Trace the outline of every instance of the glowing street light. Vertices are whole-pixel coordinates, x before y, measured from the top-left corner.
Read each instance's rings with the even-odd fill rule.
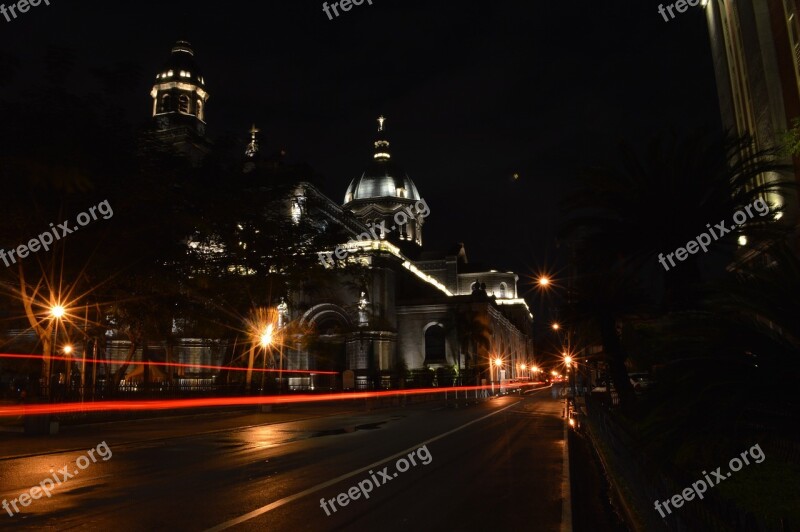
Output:
[[[47,354],[47,358],[43,360],[43,374],[46,381],[47,393],[48,397],[52,397],[52,393],[50,379],[52,367],[52,362],[50,358],[56,356],[56,348],[58,341],[58,322],[66,316],[66,308],[60,304],[55,304],[50,307],[49,312],[50,317],[53,319],[52,326],[52,339]]]
[[[531,371],[535,373],[538,373],[540,371],[538,367],[534,365],[534,366],[531,367]]]
[[[63,353],[67,355],[71,354],[73,350],[73,346],[68,344],[63,347]]]
[[[566,355],[564,359],[565,364],[568,366],[570,366],[572,362],[572,357],[568,355]]]
[[[556,331],[560,329],[560,324],[556,322],[554,322],[551,326],[553,330],[557,330]]]
[[[499,367],[503,365],[502,359],[498,358],[495,358],[494,362],[495,366]]]
[[[547,276],[540,276],[538,280],[538,284],[543,287],[545,287],[549,285],[551,281],[550,280]]]
[[[260,307],[252,310],[249,317],[245,321],[251,342],[251,346],[249,350],[248,364],[246,378],[246,388],[251,391],[252,375],[255,357],[258,346],[265,350],[263,357],[262,370],[266,369],[267,350],[278,343],[276,325],[278,321],[277,309]],[[262,371],[262,385],[261,389],[263,393],[263,382],[266,372]]]
[[[269,323],[266,327],[264,331],[260,337],[260,344],[263,348],[267,348],[272,344],[273,340],[273,324]]]

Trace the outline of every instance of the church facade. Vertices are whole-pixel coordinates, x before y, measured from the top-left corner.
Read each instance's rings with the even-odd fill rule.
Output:
[[[291,287],[280,311],[283,322],[293,322],[311,338],[288,339],[283,357],[285,370],[335,370],[350,375],[338,384],[359,389],[386,388],[424,383],[438,385],[469,384],[530,376],[528,371],[534,361],[532,334],[533,317],[517,289],[518,276],[512,272],[500,272],[469,263],[463,243],[445,252],[431,252],[424,247],[423,224],[436,221],[435,206],[429,206],[413,181],[394,159],[383,117],[379,117],[373,156],[360,176],[351,180],[340,202],[326,196],[310,182],[297,182],[292,199],[286,203],[286,217],[311,217],[325,224],[337,224],[351,238],[333,249],[318,252],[325,274],[324,287]],[[154,135],[196,161],[206,152],[206,105],[210,97],[190,44],[180,40],[173,49],[169,59],[157,74],[151,93]],[[176,353],[180,363],[221,363],[220,356],[200,339],[183,339]],[[313,374],[287,378],[289,390],[315,389]],[[250,144],[242,147],[246,161],[257,160],[259,149],[256,126],[252,126]],[[341,268],[341,264],[360,265],[357,269]],[[410,384],[404,377],[411,374],[418,376]]]

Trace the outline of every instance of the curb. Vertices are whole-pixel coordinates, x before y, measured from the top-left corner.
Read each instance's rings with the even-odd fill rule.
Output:
[[[564,437],[564,442],[562,464],[562,481],[561,485],[562,499],[562,510],[560,532],[572,532],[573,528],[572,521],[571,496],[570,469],[569,454],[568,413],[565,406],[564,425],[563,433]]]

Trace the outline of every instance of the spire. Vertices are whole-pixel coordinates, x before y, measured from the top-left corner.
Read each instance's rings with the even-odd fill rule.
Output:
[[[259,149],[257,135],[261,131],[253,124],[250,130],[251,139],[246,148],[245,153],[247,157],[252,158],[258,153]]]
[[[375,150],[374,159],[381,161],[385,161],[391,158],[389,151],[389,143],[386,137],[384,124],[386,119],[382,114],[377,120],[379,125],[377,138],[374,144]]]

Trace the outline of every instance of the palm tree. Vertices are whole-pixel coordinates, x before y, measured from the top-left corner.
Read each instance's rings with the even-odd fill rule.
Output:
[[[465,367],[465,374],[472,384],[478,385],[478,370],[481,353],[487,353],[491,348],[491,332],[489,328],[487,314],[481,311],[476,304],[471,302],[459,305],[455,317],[455,326],[459,341],[459,358],[457,362],[460,366],[460,353],[466,354]]]
[[[560,230],[583,248],[583,272],[575,282],[584,286],[577,299],[575,313],[586,318],[588,311],[598,327],[613,378],[624,402],[634,399],[624,366],[625,356],[616,333],[618,321],[645,310],[638,285],[656,283],[664,287],[661,306],[650,306],[649,311],[690,309],[699,298],[701,275],[700,255],[690,255],[666,272],[658,262],[659,255],[672,252],[723,219],[728,228],[733,214],[764,196],[792,186],[785,179],[771,177],[785,167],[777,163],[775,151],[756,151],[748,138],[709,141],[695,133],[681,140],[674,135],[656,137],[647,147],[642,157],[629,147],[622,147],[618,165],[591,169],[581,176],[579,188],[564,199],[562,205],[569,217]],[[777,237],[775,226],[755,218],[715,241],[709,249],[712,253],[732,253],[736,248],[736,236],[746,231],[751,242]]]
[[[781,242],[764,249],[762,253],[763,260],[748,264],[734,274],[734,278],[724,281],[711,302],[715,310],[723,312],[733,320],[737,326],[743,326],[756,332],[765,344],[765,350],[782,357],[784,362],[795,366],[800,348],[800,324],[797,319],[800,314],[800,257],[789,249],[786,243]]]

